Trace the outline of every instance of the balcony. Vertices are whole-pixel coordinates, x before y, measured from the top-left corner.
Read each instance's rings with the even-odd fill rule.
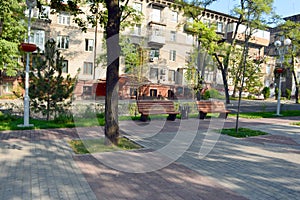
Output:
[[[150,34],[149,36],[149,40],[148,41],[149,45],[165,45],[165,37],[161,35]]]
[[[267,47],[268,45],[269,47],[270,37],[270,32],[262,30],[255,30],[249,42],[253,44],[254,44]],[[236,23],[232,23],[227,25],[227,32],[226,37],[227,35],[227,40],[232,40],[234,35],[234,32],[236,28]],[[238,32],[236,39],[239,41],[245,41],[246,26],[244,25],[239,25]]]

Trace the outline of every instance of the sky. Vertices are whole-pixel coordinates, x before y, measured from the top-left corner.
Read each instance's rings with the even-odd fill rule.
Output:
[[[292,16],[292,15],[296,14],[300,14],[300,0],[274,0],[274,2],[275,12],[282,17]],[[239,3],[239,0],[218,0],[218,1],[214,3],[207,7],[208,9],[217,11],[222,12],[228,14],[230,14],[230,12],[234,6],[235,5]]]

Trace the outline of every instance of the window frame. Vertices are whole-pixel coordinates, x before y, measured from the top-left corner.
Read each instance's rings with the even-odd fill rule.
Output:
[[[85,41],[85,51],[91,52],[94,51],[94,39],[90,39],[86,38]]]
[[[170,41],[176,42],[177,38],[177,34],[176,31],[170,31]]]
[[[171,20],[172,22],[176,22],[177,24],[178,20],[178,12],[176,11],[171,11]]]
[[[93,75],[93,62],[84,62],[83,65],[83,74],[86,75]]]
[[[69,36],[62,35],[58,35],[57,38],[57,48],[62,49],[68,49],[69,47]]]
[[[64,25],[69,26],[71,23],[71,16],[69,14],[65,13],[60,13],[58,16],[58,18],[57,23],[61,25]]]
[[[169,55],[169,60],[172,61],[176,61],[176,50],[170,50]]]

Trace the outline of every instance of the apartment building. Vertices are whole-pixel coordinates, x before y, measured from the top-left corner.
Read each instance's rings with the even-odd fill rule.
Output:
[[[136,74],[125,74],[126,67],[124,62],[124,58],[121,58],[120,75],[121,88],[120,95],[123,98],[134,98],[138,95],[141,96],[177,98],[183,98],[192,95],[192,91],[191,86],[185,78],[185,74],[187,66],[187,61],[197,45],[196,38],[187,29],[186,23],[188,19],[184,17],[182,11],[178,8],[172,6],[173,0],[131,0],[130,5],[137,10],[143,13],[142,21],[136,24],[132,27],[124,30],[121,35],[126,37],[140,49],[144,52],[143,61],[140,66],[136,66]],[[64,66],[64,72],[75,76],[77,73],[79,80],[74,93],[77,98],[94,98],[105,93],[96,90],[100,83],[105,84],[106,71],[105,66],[101,65],[97,66],[95,59],[105,52],[103,48],[103,29],[99,28],[96,33],[95,28],[89,27],[86,32],[82,32],[74,22],[71,15],[65,12],[52,14],[49,6],[43,6],[43,13],[35,8],[33,14],[34,21],[32,27],[32,37],[31,41],[36,44],[43,53],[45,41],[51,38],[55,39],[58,48],[62,53],[65,59]],[[226,14],[210,10],[205,10],[202,14],[202,20],[208,24],[214,24],[216,28],[216,32],[222,36],[225,40],[230,40],[235,27],[236,18]],[[269,45],[269,32],[258,30],[251,42],[251,54],[261,57],[264,56],[264,47]],[[211,67],[205,67],[204,79],[205,83],[213,85],[222,85],[222,78],[220,73],[213,62],[207,63],[201,61],[203,65],[209,64]],[[238,40],[243,43],[243,35],[245,27],[241,26],[238,31],[239,35]],[[81,8],[88,13],[88,7]],[[97,90],[103,90],[103,85]]]
[[[274,44],[277,40],[282,42],[283,43],[286,38],[285,37],[280,35],[281,30],[279,25],[278,27],[274,27],[269,30],[271,35],[270,38],[270,44],[265,53],[268,57],[268,61],[266,67],[266,72],[269,72],[269,76],[265,75],[265,85],[268,86],[274,87],[279,84],[279,78],[274,77],[274,71],[276,67],[280,67],[281,64],[280,59],[279,51],[276,49]],[[284,72],[283,78],[281,83],[282,89],[282,96],[285,97],[287,96],[286,92],[286,88],[287,89],[291,90],[292,97],[295,94],[296,86],[292,72],[293,71],[287,70],[285,74]],[[300,78],[300,59],[298,56],[296,59],[295,57],[294,68],[295,74],[298,82],[299,84]],[[300,14],[296,14],[288,17],[282,18],[286,21],[288,20],[293,21],[299,23],[300,21]],[[282,67],[286,68],[284,65]],[[289,48],[293,48],[291,47],[286,47]]]

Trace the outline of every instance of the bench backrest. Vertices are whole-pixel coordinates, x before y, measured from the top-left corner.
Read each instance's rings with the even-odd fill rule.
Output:
[[[197,106],[198,110],[206,113],[213,112],[225,112],[226,110],[226,108],[224,102],[220,101],[197,101]]]
[[[136,102],[138,103],[137,104],[138,110],[141,113],[150,113],[148,114],[155,113],[163,113],[174,112],[175,110],[173,101],[163,100],[162,101],[156,100],[140,100]]]

